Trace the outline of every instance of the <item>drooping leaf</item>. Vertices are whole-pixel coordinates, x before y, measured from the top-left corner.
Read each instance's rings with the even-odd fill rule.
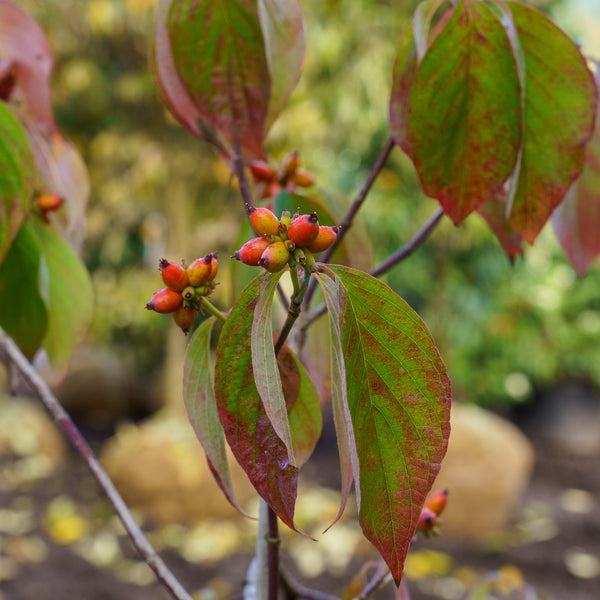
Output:
[[[6,104],[0,101],[0,248],[0,265],[29,211],[33,181],[33,160],[26,133],[23,127]]]
[[[260,396],[269,421],[279,439],[283,441],[287,449],[287,457],[291,466],[297,466],[284,396],[273,344],[272,311],[273,295],[283,271],[276,273],[269,274],[262,278],[259,299],[254,309],[254,316],[251,334],[251,347],[253,371],[256,388]]]
[[[45,334],[48,321],[46,305],[40,291],[42,249],[38,240],[28,224],[21,227],[0,267],[0,325],[15,341],[26,356],[31,359],[40,346]]]
[[[521,99],[515,59],[508,36],[499,18],[480,1],[464,0],[451,9],[451,16],[431,44],[417,70],[410,92],[407,122],[408,148],[426,194],[437,199],[454,222],[458,223],[490,197],[492,192],[506,180],[515,166],[521,135]],[[396,100],[402,106],[402,94],[407,92],[402,80],[396,87]],[[400,112],[395,129],[401,143],[406,146],[402,136],[402,116]],[[408,64],[409,84],[411,64],[409,60]]]
[[[498,197],[495,195],[478,209],[478,213],[482,216],[496,236],[511,261],[517,256],[522,253],[523,238],[510,225],[507,218],[507,201],[502,197]]]
[[[509,220],[510,224],[527,241],[532,243],[583,167],[584,161],[584,146],[593,133],[597,94],[593,77],[576,45],[541,12],[518,3],[508,2],[524,54],[526,71],[525,102],[525,117],[522,156],[518,183]]]
[[[597,113],[595,131],[594,136],[586,148],[584,169],[581,175],[570,188],[565,198],[553,213],[552,220],[554,230],[563,248],[575,270],[580,277],[586,273],[594,261],[600,254],[600,118]],[[600,75],[596,73],[596,82],[600,80]]]
[[[42,250],[45,278],[40,282],[42,296],[45,300],[48,312],[48,324],[42,344],[47,353],[53,371],[52,384],[57,384],[63,377],[76,347],[82,342],[91,321],[93,310],[93,292],[90,278],[85,266],[69,246],[54,232],[47,226],[41,223],[34,222],[34,231]]]
[[[50,131],[55,129],[50,93],[49,80],[53,62],[52,54],[43,31],[33,17],[15,3],[8,0],[0,0],[0,59],[10,64],[10,72],[13,79],[13,84],[7,99],[15,101],[15,105],[38,123],[43,123]]]
[[[296,529],[293,519],[297,490],[298,469],[289,463],[287,447],[276,434],[268,418],[255,385],[253,372],[251,342],[251,334],[255,308],[259,300],[263,275],[257,277],[245,288],[230,314],[222,330],[217,349],[215,371],[215,392],[219,416],[229,445],[235,457],[259,494],[289,527]]]
[[[341,338],[341,321],[340,308],[343,302],[344,290],[336,279],[332,279],[318,273],[314,273],[324,295],[328,307],[330,335],[331,385],[332,405],[340,460],[341,480],[341,502],[339,511],[332,525],[340,518],[344,511],[354,478],[356,477],[356,485],[357,505],[361,505],[361,487],[359,482],[360,470],[353,424],[348,405],[346,367]]]
[[[216,481],[230,503],[242,513],[246,514],[236,500],[230,475],[226,452],[223,429],[218,417],[213,384],[214,370],[211,364],[210,353],[210,342],[211,334],[216,318],[212,317],[202,322],[193,335],[187,347],[184,364],[183,397],[189,419],[193,429],[206,454],[210,466]]]
[[[223,0],[219,2],[199,2],[195,0],[161,0],[158,15],[166,15],[166,22],[158,22],[157,34],[163,38],[163,42],[156,41],[156,61],[162,87],[172,100],[174,95],[168,87],[178,77],[202,120],[257,157],[262,157],[271,90],[271,82],[265,52],[264,40],[258,16],[257,0]],[[166,65],[169,77],[163,78],[164,44],[165,26],[168,33],[168,42],[175,72]]]
[[[258,12],[265,43],[265,52],[271,79],[272,87],[266,126],[267,130],[284,107],[289,96],[296,85],[300,76],[305,49],[302,9],[299,0],[258,0]]]
[[[355,474],[356,484],[361,489],[359,516],[364,533],[380,552],[396,580],[400,579],[406,554],[417,525],[421,508],[439,470],[440,463],[445,453],[449,434],[450,381],[431,335],[418,315],[384,283],[362,272],[335,264],[330,267],[321,266],[324,272],[320,283],[327,277],[334,278],[337,289],[327,291],[332,304],[337,297],[337,308],[330,318],[338,322],[341,350],[343,354],[347,396],[347,406],[351,416],[360,470]]]

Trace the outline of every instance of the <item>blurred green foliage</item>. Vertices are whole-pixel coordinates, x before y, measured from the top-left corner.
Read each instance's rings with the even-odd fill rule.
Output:
[[[92,189],[85,258],[92,274],[97,300],[91,338],[95,343],[113,347],[122,359],[144,373],[158,369],[165,357],[165,336],[171,320],[143,310],[143,305],[161,285],[156,268],[159,257],[191,259],[220,249],[221,283],[213,299],[224,309],[232,299],[226,275],[230,255],[244,214],[236,192],[231,186],[227,169],[207,147],[189,135],[166,114],[155,90],[146,59],[155,0],[21,0],[48,33],[56,57],[53,84],[57,120],[65,135],[78,145],[90,170]],[[472,216],[458,229],[445,218],[426,244],[386,276],[385,280],[419,312],[430,327],[451,373],[456,398],[486,405],[526,399],[538,389],[563,378],[578,377],[600,385],[600,271],[596,267],[584,280],[577,280],[548,227],[535,246],[512,266],[479,216]],[[307,0],[303,2],[307,42],[304,73],[287,109],[271,131],[268,149],[275,161],[297,149],[305,166],[315,173],[319,186],[355,195],[388,137],[387,115],[393,59],[397,41],[417,0]],[[436,203],[423,197],[411,163],[396,148],[367,202],[365,216],[379,262],[404,243],[438,207]]]

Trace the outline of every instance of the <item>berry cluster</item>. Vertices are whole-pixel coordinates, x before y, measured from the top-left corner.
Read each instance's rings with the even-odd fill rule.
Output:
[[[146,304],[146,308],[163,314],[172,313],[176,323],[186,334],[193,325],[198,311],[202,310],[203,298],[211,294],[215,286],[213,282],[218,270],[218,263],[216,253],[211,253],[202,258],[195,259],[189,266],[172,262],[165,259],[159,260],[159,268],[163,281],[167,287],[162,289],[155,293],[150,301]]]
[[[283,190],[290,192],[294,191],[296,186],[307,187],[314,185],[314,177],[310,171],[299,167],[299,160],[298,153],[294,152],[286,156],[277,169],[263,161],[259,160],[252,161],[249,166],[254,180],[257,185],[257,195],[261,198],[268,198],[277,196]]]
[[[294,253],[298,250],[306,251],[317,254],[324,251],[332,245],[338,233],[338,227],[320,226],[316,213],[291,216],[289,211],[284,211],[280,220],[269,208],[259,208],[248,206],[249,219],[254,230],[259,236],[245,243],[239,250],[234,253],[233,257],[248,265],[264,267],[268,272],[277,272],[284,268]]]
[[[448,494],[448,489],[444,489],[435,492],[427,499],[421,512],[418,524],[418,530],[422,531],[425,535],[433,535],[437,533],[437,525],[440,523],[438,518],[446,506]]]

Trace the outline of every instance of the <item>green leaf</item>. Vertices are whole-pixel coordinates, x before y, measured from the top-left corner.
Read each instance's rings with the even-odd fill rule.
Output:
[[[26,132],[22,125],[5,103],[0,101],[0,166],[0,231],[0,265],[5,257],[12,242],[28,214],[33,184],[33,160]]]
[[[36,222],[33,228],[42,250],[44,268],[46,275],[41,284],[41,293],[45,300],[48,312],[48,322],[43,344],[54,372],[54,384],[61,379],[76,348],[83,340],[92,318],[93,308],[93,293],[90,277],[84,265],[71,248],[46,225]]]
[[[219,416],[229,445],[235,457],[259,494],[288,526],[297,530],[293,520],[297,491],[298,469],[289,463],[287,447],[276,434],[268,418],[255,385],[253,372],[251,342],[251,333],[255,307],[259,300],[263,274],[253,280],[244,290],[232,310],[222,330],[217,349],[215,371],[215,392]]]
[[[258,12],[265,43],[265,52],[271,78],[272,86],[270,102],[267,120],[267,130],[284,107],[289,96],[300,78],[305,49],[302,10],[299,0],[258,0]]]
[[[583,167],[585,144],[593,134],[597,92],[593,77],[576,45],[542,13],[521,4],[509,2],[525,60],[526,77],[525,96],[525,121],[522,154],[518,185],[509,218],[510,225],[527,241],[532,243]]]
[[[212,331],[216,318],[212,317],[202,322],[193,335],[187,347],[184,364],[183,397],[189,420],[195,433],[205,452],[212,472],[219,486],[230,503],[242,513],[246,514],[236,500],[230,475],[226,452],[224,433],[218,415],[214,391],[213,376],[213,369],[210,358],[210,341]]]
[[[173,80],[182,84],[192,104],[192,110],[197,111],[201,119],[254,155],[260,157],[264,156],[262,145],[266,134],[266,123],[271,91],[271,82],[265,52],[265,46],[258,15],[257,0],[221,0],[217,2],[198,2],[194,0],[162,0],[158,8],[163,14],[168,11],[168,16],[165,25],[168,31],[168,37],[175,73],[169,71],[169,77],[161,77],[161,86],[167,89]],[[159,45],[157,38],[156,60],[160,77],[164,43]],[[163,29],[156,34],[165,35]]]
[[[348,409],[351,417],[359,468],[354,474],[359,498],[359,519],[365,535],[379,550],[396,580],[400,579],[406,554],[417,525],[421,508],[438,472],[447,447],[449,433],[450,381],[431,335],[418,315],[384,283],[362,272],[338,265],[327,267],[320,265],[326,276],[335,279],[336,286],[327,291],[334,312],[329,317],[338,323],[340,344],[343,357]]]
[[[46,305],[40,293],[42,250],[40,243],[29,225],[22,225],[0,268],[0,325],[15,341],[26,356],[31,359],[40,347],[48,325],[48,319]]]
[[[509,38],[500,19],[478,0],[464,0],[451,10],[451,17],[431,44],[417,70],[410,93],[407,123],[408,148],[426,194],[437,199],[454,222],[458,223],[489,198],[494,190],[504,183],[515,166],[521,135],[521,95],[515,59]],[[402,118],[397,127],[402,131]]]
[[[292,466],[297,466],[286,406],[273,343],[272,313],[273,295],[283,271],[264,276],[261,281],[260,296],[255,308],[251,336],[251,347],[254,381],[268,418],[276,434],[283,442],[287,448],[288,460]]]

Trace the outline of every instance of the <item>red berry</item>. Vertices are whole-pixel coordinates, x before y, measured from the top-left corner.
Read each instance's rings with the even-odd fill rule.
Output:
[[[252,209],[250,209],[249,220],[255,232],[260,236],[275,235],[279,235],[279,220],[273,212],[267,208],[261,207]]]
[[[63,199],[56,194],[47,193],[45,194],[40,194],[36,199],[36,204],[39,209],[45,212],[51,212],[57,210],[63,203]]]
[[[316,254],[320,253],[329,248],[335,240],[338,232],[338,227],[320,226],[318,236],[306,246],[309,251]]]
[[[163,288],[154,294],[151,300],[146,304],[146,308],[163,314],[173,312],[182,306],[183,298],[181,294],[168,288]]]
[[[217,274],[218,270],[218,266],[217,253],[215,252],[206,256],[204,260],[210,259],[211,270],[208,278],[208,282],[213,281]]]
[[[182,306],[173,313],[173,317],[177,325],[181,328],[183,332],[187,334],[189,330],[195,322],[196,316],[196,311],[194,308],[187,306]]]
[[[262,181],[267,182],[271,181],[274,177],[276,173],[274,168],[264,161],[256,160],[251,162],[249,166],[251,172],[253,176],[256,181]]]
[[[176,292],[181,292],[185,287],[189,285],[189,278],[185,268],[177,263],[170,262],[164,258],[159,261],[159,268],[163,280],[167,287]]]
[[[436,515],[440,515],[446,506],[448,494],[448,489],[444,489],[432,493],[426,501],[424,506],[436,514]]]
[[[270,244],[270,242],[261,237],[257,237],[245,243],[240,249],[234,253],[234,257],[245,264],[253,266],[258,266],[258,263],[263,253]]]
[[[269,245],[263,253],[257,265],[264,267],[268,272],[277,272],[284,268],[288,262],[290,254],[282,240]]]
[[[317,214],[314,212],[308,215],[301,215],[292,221],[287,230],[287,237],[295,243],[297,247],[303,248],[306,247],[317,238],[320,229]]]
[[[418,529],[426,532],[431,530],[435,527],[437,519],[436,513],[430,509],[426,507],[424,507],[421,512],[419,519],[418,525]]]
[[[207,257],[195,259],[188,267],[187,272],[190,285],[195,288],[207,283],[212,273],[212,255],[207,255]]]

